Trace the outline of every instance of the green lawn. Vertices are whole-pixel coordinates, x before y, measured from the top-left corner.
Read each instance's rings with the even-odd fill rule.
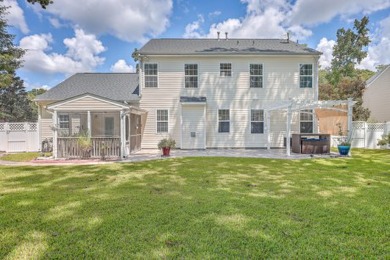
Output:
[[[225,258],[354,258],[389,259],[390,252],[390,150],[353,150],[354,158],[292,160],[279,160],[240,158],[189,158],[89,166],[48,166],[0,167],[0,258],[18,259],[23,258],[107,259],[162,258],[188,258],[192,259]]]
[[[23,153],[18,153],[10,154],[6,154],[0,157],[0,160],[6,161],[21,162],[28,162],[33,160],[39,156],[40,156],[40,153],[38,152],[27,152]]]

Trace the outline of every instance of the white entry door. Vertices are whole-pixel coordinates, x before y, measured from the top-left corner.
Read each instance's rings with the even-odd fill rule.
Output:
[[[206,120],[205,105],[182,105],[182,144],[181,149],[206,149],[206,138],[205,134]]]

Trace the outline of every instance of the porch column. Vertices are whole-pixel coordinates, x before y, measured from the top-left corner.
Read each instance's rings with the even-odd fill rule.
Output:
[[[352,98],[348,98],[348,120],[347,133],[348,137],[347,137],[351,142],[351,147],[352,147],[352,134],[353,128],[352,123],[353,107],[353,103],[354,105]],[[348,156],[351,156],[351,150],[350,148]]]
[[[120,148],[121,146],[120,155],[121,159],[125,157],[125,138],[125,115],[124,111],[120,111],[120,145],[121,143]]]
[[[57,142],[58,134],[57,127],[58,122],[57,117],[57,111],[54,111],[52,115],[53,127],[54,134],[53,137],[53,156],[55,159],[58,158],[58,153]]]
[[[270,150],[270,144],[271,140],[270,133],[270,111],[266,110],[265,112],[266,124],[265,129],[266,127],[267,143],[267,150]]]
[[[89,111],[87,111],[87,120],[88,136],[92,137],[90,136],[92,136],[91,121],[91,112]]]
[[[292,114],[291,107],[292,109],[292,104],[290,103],[288,107],[287,116],[286,134],[286,152],[287,156],[289,156],[291,155],[290,146],[290,138],[291,120]]]

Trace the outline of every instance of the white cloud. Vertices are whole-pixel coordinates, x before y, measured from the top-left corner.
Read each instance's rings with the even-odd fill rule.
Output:
[[[127,64],[125,60],[121,59],[115,63],[115,64],[111,66],[111,71],[114,72],[120,73],[125,72],[135,72],[135,70],[134,66]]]
[[[316,48],[316,50],[317,50],[323,53],[320,58],[319,61],[319,63],[322,69],[327,68],[331,66],[331,61],[333,57],[333,48],[336,43],[334,40],[329,40],[326,38],[322,38]]]
[[[201,28],[201,24],[204,23],[204,19],[202,15],[198,15],[198,20],[186,25],[185,29],[185,33],[183,35],[184,38],[201,38],[202,36],[201,31],[200,33]]]
[[[90,71],[104,62],[104,58],[98,56],[105,50],[105,49],[101,42],[93,35],[84,33],[84,31],[80,29],[75,29],[75,38],[66,38],[63,42],[67,49],[66,54],[48,53],[50,50],[50,45],[53,41],[52,35],[48,34],[32,35],[22,38],[20,42],[20,47],[27,50],[24,59],[23,69],[34,72],[49,73],[59,73],[70,74],[78,72]]]
[[[375,11],[382,10],[390,7],[390,0],[369,0],[371,1],[363,0],[329,0],[325,1],[311,0],[298,0],[295,4],[292,9],[291,16],[291,22],[294,24],[310,25],[314,25],[322,23],[331,21],[334,17],[340,16],[347,19],[352,15],[360,13],[369,14]]]
[[[64,26],[58,19],[54,18],[49,18],[49,21],[52,26],[57,29],[58,29]]]
[[[375,71],[377,65],[381,65],[390,64],[390,16],[379,22],[379,28],[375,31],[371,37],[372,41],[368,49],[368,55],[361,63],[358,67],[359,68],[369,69]]]
[[[26,34],[30,31],[27,25],[24,17],[24,13],[22,9],[18,4],[18,2],[14,0],[4,0],[4,6],[8,6],[11,7],[7,10],[8,12],[9,13],[5,16],[8,22],[8,25],[13,26],[19,29],[22,33]]]
[[[171,0],[106,0],[102,1],[90,0],[83,0],[82,2],[74,0],[55,0],[53,4],[48,7],[46,11],[57,16],[65,21],[70,21],[72,25],[81,27],[86,31],[95,34],[109,34],[126,41],[132,41],[143,42],[149,37],[154,37],[164,32],[169,24],[169,17],[172,11],[173,4]]]

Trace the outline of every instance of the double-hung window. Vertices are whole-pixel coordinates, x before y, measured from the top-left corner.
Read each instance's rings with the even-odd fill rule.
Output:
[[[230,131],[230,113],[229,109],[222,109],[218,110],[218,132],[221,133],[229,133]]]
[[[145,83],[145,87],[158,87],[158,65],[156,64],[145,64],[144,67]]]
[[[254,134],[263,134],[264,132],[264,112],[263,110],[253,109],[251,111],[251,133]]]
[[[312,88],[313,86],[313,65],[311,64],[300,64],[300,88]]]
[[[157,133],[167,133],[168,131],[168,110],[157,110]]]
[[[196,64],[185,64],[185,88],[197,88],[198,86],[198,65]]]
[[[70,126],[69,115],[67,114],[59,114],[58,117],[59,135],[60,136],[68,136],[70,132],[70,130],[69,132]]]
[[[263,65],[261,64],[250,64],[250,88],[262,88],[263,86]]]
[[[232,64],[230,63],[220,63],[220,76],[226,76],[230,77],[232,74]]]
[[[301,110],[300,113],[300,133],[313,133],[313,111],[311,110]]]

